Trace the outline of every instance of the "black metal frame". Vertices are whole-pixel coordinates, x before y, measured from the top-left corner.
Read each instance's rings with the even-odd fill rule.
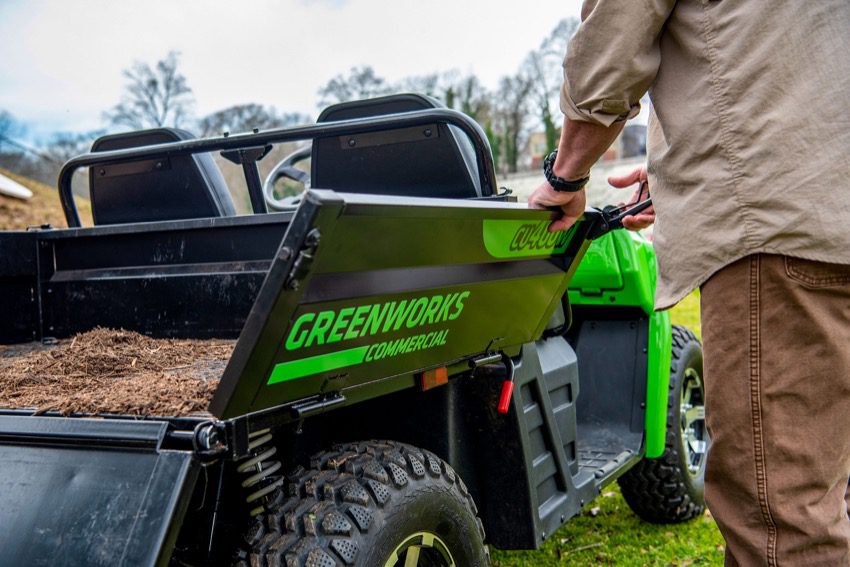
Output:
[[[222,137],[184,141],[138,148],[90,153],[73,158],[64,165],[60,173],[58,183],[60,199],[69,227],[80,227],[81,223],[72,192],[72,178],[76,169],[98,165],[106,165],[134,160],[168,158],[180,155],[217,151],[233,152],[241,149],[263,147],[269,144],[307,140],[329,136],[348,135],[427,125],[439,122],[455,126],[466,134],[474,146],[481,185],[483,194],[497,194],[497,186],[493,161],[485,133],[475,121],[460,112],[447,109],[431,109],[383,116],[323,123],[308,126],[280,129]],[[261,192],[259,196],[251,195],[255,213],[266,212]],[[249,187],[257,185],[248,179]]]

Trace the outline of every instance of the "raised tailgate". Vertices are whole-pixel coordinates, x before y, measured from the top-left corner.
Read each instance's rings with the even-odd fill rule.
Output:
[[[230,418],[320,394],[345,391],[376,380],[445,365],[490,352],[506,351],[538,338],[565,291],[570,276],[588,243],[587,235],[592,219],[584,218],[567,233],[548,233],[551,212],[529,210],[521,204],[340,194],[327,191],[309,191],[293,219],[247,321],[210,408],[217,417]]]

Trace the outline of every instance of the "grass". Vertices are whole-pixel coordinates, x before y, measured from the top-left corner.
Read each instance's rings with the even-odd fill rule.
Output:
[[[616,487],[611,487],[586,507],[582,514],[572,519],[548,539],[540,550],[504,552],[492,550],[493,567],[540,567],[553,565],[678,566],[698,566],[721,565],[723,561],[723,540],[709,514],[690,522],[676,525],[655,525],[644,522],[632,513]]]
[[[540,567],[554,565],[668,566],[673,567],[722,565],[724,542],[709,513],[688,523],[673,525],[654,525],[640,520],[627,506],[616,485],[611,485],[595,500],[587,505],[582,513],[568,522],[550,537],[539,550],[507,552],[492,550],[493,567]],[[699,294],[695,291],[670,312],[672,323],[687,326],[700,335],[699,318]]]
[[[700,307],[700,300],[699,289],[685,298],[675,307],[670,311],[671,323],[685,326],[695,332],[697,336],[701,339],[701,330],[699,309]]]

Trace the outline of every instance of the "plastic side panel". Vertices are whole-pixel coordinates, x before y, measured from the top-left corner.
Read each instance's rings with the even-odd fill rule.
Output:
[[[579,222],[570,233],[548,234],[549,212],[531,211],[519,205],[417,199],[381,198],[312,192],[299,209],[261,291],[210,408],[219,417],[230,418],[319,394],[354,388],[371,381],[453,363],[481,353],[516,347],[539,337],[565,289],[575,262],[586,249],[588,221]]]
[[[82,445],[70,443],[68,436],[51,447],[44,431],[39,434],[39,445],[12,444],[12,433],[3,429],[4,437],[0,448],[0,565],[86,565],[90,566],[153,565],[166,561],[172,544],[172,528],[177,525],[184,497],[190,493],[196,473],[190,453],[160,452],[153,448],[131,450],[92,446],[91,439],[81,440]],[[56,423],[72,421],[57,418]],[[18,442],[29,442],[24,436]],[[118,442],[111,439],[110,446]]]
[[[502,506],[492,505],[487,518],[495,532],[495,546],[503,548],[536,548],[561,525],[579,512],[581,505],[596,496],[597,488],[590,482],[581,482],[576,475],[576,420],[574,403],[578,392],[577,360],[574,352],[561,337],[524,345],[521,359],[516,360],[515,388],[507,420],[515,420],[523,454],[524,470],[514,468],[508,476],[509,490],[525,492],[523,500],[511,495],[512,503],[519,506],[508,511]],[[525,506],[529,506],[532,516],[533,534],[529,534],[515,535],[511,533],[516,518],[527,513]],[[508,468],[499,468],[499,472],[507,472]]]

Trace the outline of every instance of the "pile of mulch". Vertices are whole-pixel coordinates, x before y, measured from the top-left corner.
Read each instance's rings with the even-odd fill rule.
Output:
[[[207,413],[207,408],[234,347],[234,341],[212,340],[154,339],[131,331],[97,328],[50,346],[35,344],[20,346],[0,346],[0,408],[36,408],[39,412],[56,411],[64,414],[79,413],[113,413],[133,415],[182,416]]]

